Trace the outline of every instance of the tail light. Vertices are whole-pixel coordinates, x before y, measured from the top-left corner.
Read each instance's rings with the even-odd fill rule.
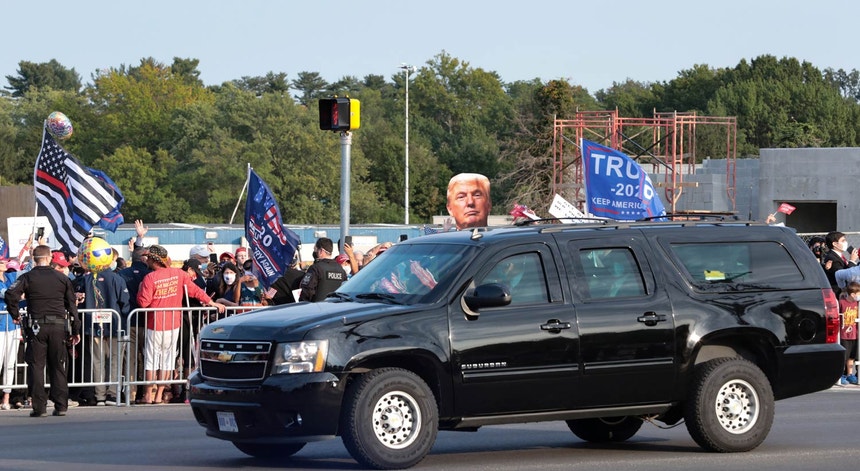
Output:
[[[837,299],[832,289],[828,288],[822,289],[822,293],[825,306],[825,321],[826,343],[838,343],[840,331],[839,308]]]

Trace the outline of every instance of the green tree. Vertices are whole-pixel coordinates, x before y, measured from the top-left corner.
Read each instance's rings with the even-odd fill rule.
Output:
[[[687,112],[692,111],[705,112],[708,108],[708,103],[714,96],[717,90],[724,84],[723,77],[726,69],[715,69],[703,64],[695,64],[692,68],[680,71],[677,77],[666,83],[654,86],[655,94],[660,98],[660,103],[656,105],[659,111],[667,112],[674,111]]]
[[[93,162],[94,167],[105,171],[122,191],[125,201],[121,210],[128,219],[143,219],[150,222],[164,222],[179,221],[188,222],[191,214],[189,204],[183,198],[183,193],[176,192],[173,188],[173,177],[176,166],[175,160],[163,149],[150,154],[146,149],[123,146],[110,155],[100,157]]]
[[[288,94],[290,89],[290,83],[287,79],[287,73],[275,73],[270,71],[264,76],[259,76],[253,77],[245,76],[240,79],[231,81],[234,85],[241,89],[253,92],[257,96],[259,97],[267,93],[284,94]]]
[[[23,97],[27,91],[36,88],[47,88],[66,91],[77,92],[81,89],[81,80],[74,68],[68,69],[52,58],[48,63],[36,63],[25,61],[19,62],[18,76],[5,76],[10,86],[5,88],[12,91],[12,97]]]
[[[838,89],[843,97],[852,99],[856,102],[860,102],[860,72],[853,68],[849,73],[841,68],[834,71],[831,67],[824,70],[825,80]]]
[[[658,100],[654,93],[651,83],[637,82],[628,78],[625,82],[621,83],[616,82],[608,89],[598,91],[595,96],[604,109],[611,110],[618,109],[619,116],[630,117],[651,117],[658,104]]]
[[[355,94],[364,87],[363,83],[357,77],[351,76],[345,76],[338,80],[328,85],[323,93],[326,95],[331,96],[335,95],[343,97],[348,96],[354,97]]]
[[[203,84],[202,80],[200,80],[200,71],[198,70],[199,60],[195,59],[174,57],[174,61],[170,68],[171,72],[174,76],[179,78],[188,85],[193,86],[202,86]]]
[[[316,72],[310,72],[304,71],[298,73],[297,78],[292,83],[292,88],[300,92],[300,94],[295,96],[297,101],[304,106],[311,107],[313,101],[321,97],[330,85]]]
[[[807,62],[802,63],[793,58],[776,59],[772,56],[761,56],[748,63],[743,59],[736,68],[726,71],[726,85],[718,89],[708,108],[710,114],[720,116],[737,116],[739,129],[746,140],[739,145],[742,154],[756,154],[761,147],[790,147],[815,143],[826,146],[856,146],[857,129],[855,117],[856,103],[847,101],[841,96],[840,91],[831,85],[820,71]]]
[[[142,59],[139,67],[111,69],[105,71],[94,80],[94,84],[86,90],[87,97],[91,100],[98,122],[99,133],[89,136],[88,152],[94,155],[107,154],[124,145],[144,148],[153,153],[163,146],[169,135],[172,116],[175,111],[198,102],[211,100],[211,92],[196,83],[189,83],[186,76],[174,74],[171,68],[150,59]]]

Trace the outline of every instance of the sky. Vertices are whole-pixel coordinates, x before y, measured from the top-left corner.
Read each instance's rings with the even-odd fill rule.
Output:
[[[629,79],[642,82],[667,82],[696,64],[727,68],[765,54],[808,61],[818,69],[860,69],[857,28],[860,17],[860,0],[724,0],[713,2],[690,0],[518,0],[434,0],[428,3],[405,0],[320,1],[312,0],[153,0],[130,2],[121,0],[35,1],[11,1],[0,7],[0,86],[8,87],[7,75],[17,76],[19,61],[42,63],[55,59],[66,68],[74,68],[86,85],[97,70],[139,65],[141,58],[151,57],[169,66],[175,57],[198,59],[202,82],[209,86],[240,78],[284,72],[291,81],[301,72],[317,72],[329,83],[346,76],[382,75],[389,81],[403,63],[423,67],[442,51],[475,69],[497,72],[503,82],[564,79],[593,93]]]

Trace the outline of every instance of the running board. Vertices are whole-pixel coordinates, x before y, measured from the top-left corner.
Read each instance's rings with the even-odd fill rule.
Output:
[[[554,421],[606,417],[636,416],[643,415],[659,415],[669,410],[674,405],[670,403],[663,403],[635,406],[598,408],[594,409],[573,410],[555,411],[487,416],[469,417],[464,417],[450,429],[472,428],[489,425],[499,425],[503,424]]]

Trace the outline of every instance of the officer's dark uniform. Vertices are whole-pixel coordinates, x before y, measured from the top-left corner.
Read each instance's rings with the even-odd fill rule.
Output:
[[[279,305],[297,302],[293,294],[293,290],[301,288],[301,282],[306,274],[304,271],[289,266],[281,277],[280,277],[270,286],[278,291],[272,299],[272,304]]]
[[[317,302],[325,299],[326,295],[337,290],[346,279],[346,273],[341,266],[333,259],[319,259],[311,265],[301,283],[301,288],[300,301],[308,301]]]
[[[7,309],[13,319],[20,319],[19,305],[22,295],[26,295],[28,315],[40,326],[38,334],[27,342],[26,358],[31,372],[29,385],[32,397],[33,416],[45,414],[48,395],[45,390],[45,366],[51,383],[50,398],[55,403],[55,413],[64,412],[68,406],[68,388],[66,368],[68,359],[67,340],[70,335],[80,335],[81,326],[77,311],[74,289],[70,279],[50,266],[36,266],[30,271],[18,277],[17,281],[6,291],[5,298]],[[71,333],[67,332],[67,312],[70,320]]]

